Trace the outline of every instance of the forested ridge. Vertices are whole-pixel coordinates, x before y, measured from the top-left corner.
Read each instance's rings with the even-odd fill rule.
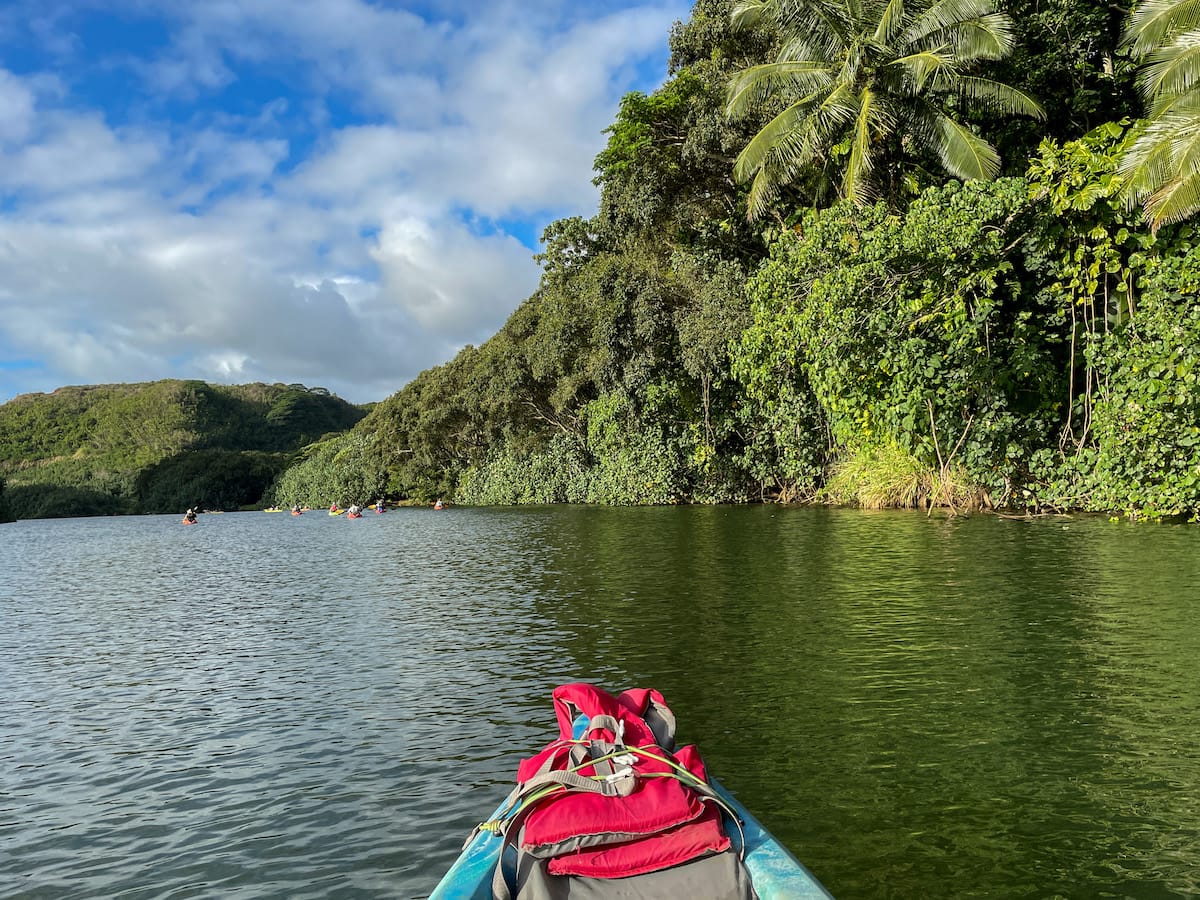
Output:
[[[214,385],[198,381],[167,380],[152,383],[65,387],[48,394],[26,394],[0,405],[0,478],[4,511],[10,517],[23,518],[144,512],[174,512],[192,506],[219,509],[257,502],[302,447],[332,434],[345,432],[366,413],[321,388],[282,384]]]

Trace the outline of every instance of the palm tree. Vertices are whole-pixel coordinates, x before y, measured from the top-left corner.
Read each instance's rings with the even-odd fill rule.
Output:
[[[1124,157],[1118,170],[1126,179],[1127,198],[1132,202],[1140,202],[1154,232],[1163,224],[1181,221],[1200,211],[1200,0],[1145,0],[1133,9],[1123,40],[1135,57],[1147,63],[1138,78],[1147,106],[1147,122]]]
[[[1039,103],[1017,89],[969,72],[973,63],[1003,58],[1012,47],[1012,21],[996,11],[994,0],[789,0],[741,0],[732,12],[735,26],[769,23],[778,27],[782,42],[775,61],[743,70],[731,79],[726,112],[738,118],[769,104],[786,104],[738,155],[734,174],[741,183],[753,179],[749,201],[750,218],[761,216],[782,189],[815,169],[844,165],[839,193],[862,205],[879,196],[878,179],[873,177],[883,157],[896,150],[904,157],[931,155],[952,177],[990,179],[999,172],[999,159],[994,147],[947,112],[951,104],[966,104],[1000,112],[1045,117]]]

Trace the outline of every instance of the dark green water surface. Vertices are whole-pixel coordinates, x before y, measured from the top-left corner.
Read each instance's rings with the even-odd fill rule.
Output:
[[[518,762],[552,737],[551,688],[567,680],[659,688],[676,712],[682,738],[698,742],[711,770],[841,898],[1195,897],[1200,894],[1200,527],[1114,525],[1102,519],[927,518],[920,514],[771,508],[404,510],[357,520],[255,513],[204,516],[194,528],[167,517],[24,522],[0,527],[0,897],[425,897],[457,853],[463,837],[505,794]]]

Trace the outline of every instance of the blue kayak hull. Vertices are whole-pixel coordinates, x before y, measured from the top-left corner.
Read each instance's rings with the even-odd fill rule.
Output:
[[[740,817],[745,838],[744,861],[760,900],[833,900],[831,896],[806,867],[768,832],[722,785],[712,778],[711,785]],[[502,837],[481,831],[465,848],[430,896],[430,900],[490,900],[493,874],[500,853]],[[491,818],[495,818],[504,809],[501,803]],[[729,826],[730,833],[736,835],[736,826]]]

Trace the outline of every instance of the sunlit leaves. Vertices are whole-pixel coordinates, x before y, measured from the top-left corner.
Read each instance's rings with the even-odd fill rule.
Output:
[[[1146,0],[1134,8],[1123,40],[1144,63],[1138,79],[1148,106],[1149,121],[1122,162],[1121,173],[1127,183],[1127,199],[1141,204],[1153,231],[1165,224],[1183,221],[1200,211],[1200,3],[1195,0]]]
[[[842,172],[840,194],[861,206],[891,191],[881,176],[882,162],[910,140],[908,155],[913,163],[931,157],[950,175],[964,179],[995,177],[1000,164],[993,148],[950,115],[954,103],[982,106],[998,114],[1043,115],[1040,106],[1028,95],[998,82],[968,74],[977,63],[1002,58],[1012,47],[1012,23],[988,0],[921,0],[907,4],[897,0],[752,0],[735,8],[734,23],[743,26],[769,21],[785,35],[776,60],[742,70],[730,81],[726,110],[735,119],[765,108],[782,108],[743,149],[734,167],[737,179],[751,182],[749,214],[753,219],[766,213],[784,188],[839,157]]]

